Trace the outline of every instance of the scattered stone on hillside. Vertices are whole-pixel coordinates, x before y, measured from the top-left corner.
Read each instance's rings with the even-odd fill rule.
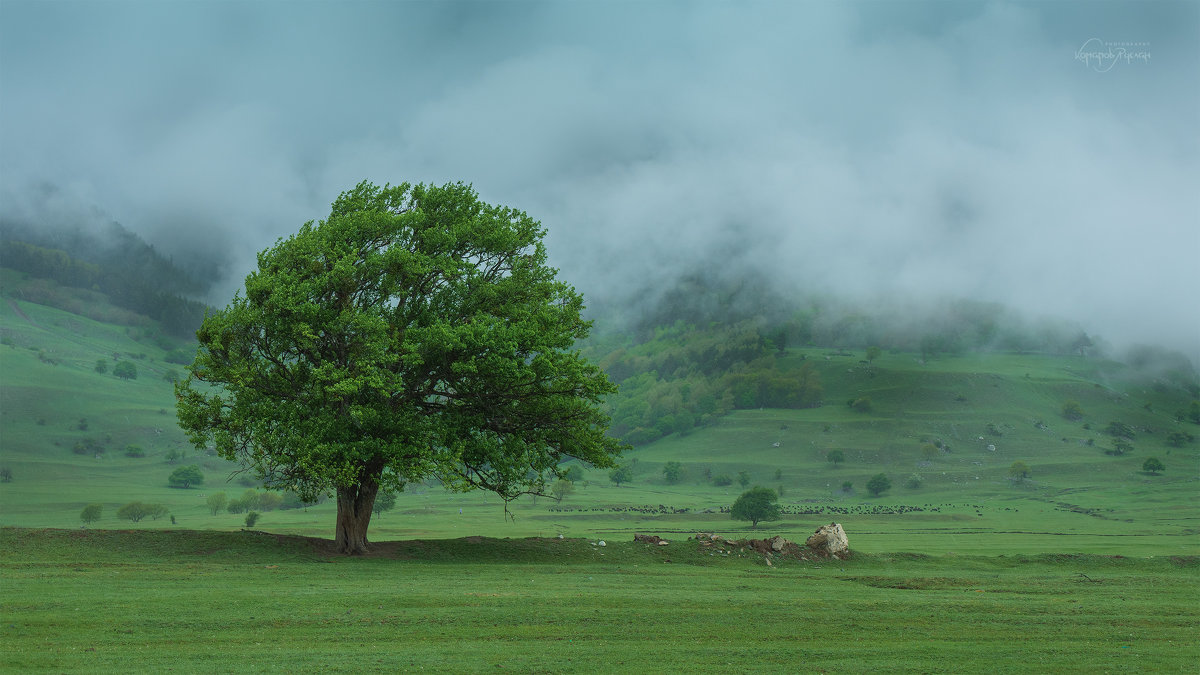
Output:
[[[652,544],[665,545],[669,543],[664,539],[657,535],[634,534],[634,542],[639,542]]]
[[[660,546],[664,546],[669,545],[669,541],[664,539],[659,541],[656,543]]]
[[[808,547],[826,554],[834,556],[848,552],[849,548],[847,537],[841,525],[835,522],[817,529],[815,533],[808,538],[805,543]]]

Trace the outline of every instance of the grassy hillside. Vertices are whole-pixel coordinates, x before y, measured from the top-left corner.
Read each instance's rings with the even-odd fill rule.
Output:
[[[820,379],[823,405],[797,408],[730,408],[628,453],[634,480],[616,487],[605,472],[586,469],[564,501],[526,498],[508,506],[482,493],[448,494],[437,484],[414,485],[371,524],[372,540],[467,536],[601,536],[622,539],[636,531],[668,533],[701,530],[743,533],[751,528],[723,513],[742,491],[738,477],[782,491],[783,520],[758,527],[801,539],[822,523],[837,519],[846,526],[856,551],[1171,553],[1200,553],[1200,512],[1195,504],[1200,454],[1195,440],[1176,447],[1167,439],[1173,431],[1200,435],[1197,424],[1179,419],[1194,396],[1179,380],[1095,357],[1004,353],[968,353],[925,358],[909,352],[885,352],[867,364],[864,351],[770,347],[768,356],[775,379],[805,369]],[[120,326],[22,300],[10,292],[0,299],[0,468],[11,470],[12,482],[0,483],[0,524],[78,529],[84,505],[102,503],[102,516],[92,527],[239,529],[245,515],[208,510],[205,499],[218,490],[236,499],[254,484],[224,460],[195,452],[175,425],[172,388],[165,376],[183,368],[167,360],[178,346],[155,337],[154,325]],[[332,531],[333,505],[264,512],[256,527],[274,532],[326,536]],[[132,523],[116,518],[118,507],[134,500],[165,504],[171,515]],[[198,464],[207,480],[195,489],[170,489],[166,478],[176,467]],[[1104,431],[1115,420],[1132,429],[1131,452],[1110,456],[1118,440]],[[893,487],[877,498],[867,494],[866,482],[878,472],[888,475]],[[651,390],[625,404],[650,409],[665,403]],[[117,362],[133,363],[138,379],[124,380],[112,374]],[[682,464],[681,480],[669,484],[662,471],[668,461]],[[1157,476],[1142,471],[1142,463],[1154,455],[1167,467]],[[1032,471],[1028,479],[1011,480],[1008,471],[1019,460]],[[1065,401],[1077,401],[1083,417],[1069,421],[1062,412]],[[835,449],[846,458],[839,466],[826,460]],[[126,456],[126,446],[139,446],[145,456]],[[869,398],[869,411],[846,405]],[[670,338],[686,345],[689,336],[676,333]]]

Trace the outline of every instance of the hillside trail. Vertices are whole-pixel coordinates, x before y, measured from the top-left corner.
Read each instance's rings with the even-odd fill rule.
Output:
[[[42,328],[39,324],[24,313],[14,299],[9,298],[8,301],[15,313],[20,317],[35,327]]]

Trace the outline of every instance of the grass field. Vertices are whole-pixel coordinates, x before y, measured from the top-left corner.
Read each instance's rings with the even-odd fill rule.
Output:
[[[490,539],[416,540],[379,545],[369,558],[333,557],[326,542],[249,532],[175,531],[51,531],[5,528],[2,536],[4,670],[71,672],[481,672],[695,672],[779,669],[791,672],[1192,672],[1200,654],[1200,560],[1194,557],[1128,558],[1084,555],[978,556],[855,555],[848,561],[807,562],[777,558],[769,567],[760,555],[709,556],[684,539],[665,547],[612,541],[603,549],[584,539]]]
[[[790,349],[785,357],[817,363],[828,404],[809,410],[739,410],[687,435],[673,435],[628,453],[634,480],[616,487],[604,471],[587,469],[565,500],[524,498],[507,506],[484,493],[449,494],[436,483],[412,485],[371,525],[372,555],[351,560],[330,555],[334,505],[264,512],[254,531],[242,531],[244,515],[209,511],[204,500],[216,490],[235,498],[256,485],[233,464],[190,448],[175,423],[166,347],[148,329],[105,323],[7,296],[0,301],[0,463],[14,478],[0,485],[1,669],[8,672],[355,671],[687,672],[721,670],[976,672],[1195,672],[1200,598],[1200,453],[1195,442],[1173,447],[1166,434],[1198,428],[1175,414],[1191,397],[1178,383],[1102,359],[1019,354],[964,355],[922,362],[910,354],[885,354],[867,369],[855,357],[813,349]],[[701,552],[685,538],[698,530],[738,536],[780,534],[797,541],[830,520],[844,524],[854,557],[827,564]],[[748,481],[781,490],[784,519],[752,528],[724,513],[743,486],[716,487],[710,477],[745,473]],[[134,500],[166,504],[170,516],[133,523],[116,518],[118,507]],[[1135,427],[1134,452],[1114,457],[1103,427],[1116,419]],[[194,489],[170,489],[166,476],[187,464],[199,464],[207,480]],[[866,480],[880,471],[891,477],[893,488],[878,498],[865,493]],[[635,532],[665,535],[674,543],[661,548],[631,543]],[[81,530],[80,511],[90,502],[104,505],[100,520]],[[118,359],[136,363],[139,378],[125,381],[111,374]],[[1068,422],[1060,413],[1064,400],[1079,401],[1085,418]],[[668,461],[683,463],[682,480],[669,485],[661,470]],[[861,414],[838,402],[870,395],[874,409]],[[1014,482],[1007,473],[1014,460],[1030,465],[1032,477]],[[1157,476],[1140,470],[1145,457],[1158,456],[1168,468]],[[921,446],[935,440],[950,449],[929,457]],[[844,452],[844,464],[826,461],[831,449]],[[144,448],[144,457],[125,456],[129,444]]]

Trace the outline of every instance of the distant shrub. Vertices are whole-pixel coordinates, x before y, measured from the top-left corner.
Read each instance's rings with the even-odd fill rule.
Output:
[[[152,504],[135,501],[126,504],[119,508],[116,514],[118,518],[134,522],[138,522],[146,517],[150,517],[156,519],[167,513],[166,507],[160,504]]]
[[[84,431],[88,430],[88,422],[86,418],[80,418],[76,426],[77,430]]]
[[[1068,400],[1063,403],[1062,410],[1063,417],[1069,420],[1074,421],[1080,420],[1085,416],[1081,406],[1078,401],[1072,400]]]
[[[178,371],[173,369],[169,369],[163,374],[163,379],[168,382],[173,384],[180,379],[180,375]]]
[[[228,502],[228,498],[225,492],[221,491],[222,492],[211,493],[206,499],[206,505],[212,515],[216,515],[225,508]]]
[[[870,413],[873,409],[873,404],[870,398],[871,397],[863,396],[848,401],[848,405],[853,411],[861,413]]]
[[[257,509],[261,511],[272,511],[280,508],[283,502],[283,495],[276,492],[259,492],[257,500]]]
[[[1155,457],[1149,457],[1144,462],[1141,469],[1145,472],[1156,475],[1166,469],[1162,462]]]
[[[199,485],[204,482],[204,476],[198,465],[190,465],[177,468],[168,476],[168,484],[170,487],[187,489],[193,486]]]
[[[777,468],[775,472],[775,479],[778,480],[782,479],[783,474],[783,470],[781,468]],[[782,493],[779,494],[782,495]]]
[[[845,461],[845,456],[843,451],[839,449],[833,449],[828,452],[826,456],[827,461],[837,466],[841,463]]]
[[[80,519],[86,524],[90,524],[100,519],[103,507],[102,504],[96,503],[92,503],[84,507],[80,514]]]
[[[1166,441],[1168,444],[1174,447],[1182,447],[1191,442],[1194,441],[1194,436],[1188,432],[1178,431],[1168,433]]]
[[[739,471],[737,480],[740,486],[744,488],[750,485],[751,479],[747,471]]]
[[[883,473],[879,473],[868,480],[867,485],[868,492],[873,496],[877,497],[891,488],[892,486],[890,479]]]
[[[923,482],[923,478],[918,474],[914,473],[907,478],[904,485],[909,489],[916,489],[920,488]]]
[[[559,479],[551,486],[551,494],[556,501],[560,503],[566,497],[574,493],[575,489],[573,482],[563,479]]]
[[[576,464],[571,464],[564,474],[564,478],[572,482],[578,482],[582,480],[584,476],[584,472],[580,466]]]
[[[630,482],[632,479],[632,469],[629,465],[625,465],[612,469],[609,473],[610,481],[618,486],[624,482]]]
[[[998,437],[1003,436],[1003,433],[998,429],[994,423],[988,423],[985,428],[986,433],[989,435]]]
[[[1111,449],[1106,449],[1105,454],[1112,456],[1122,456],[1134,450],[1134,448],[1131,444],[1124,440],[1119,439],[1114,442],[1114,447]]]
[[[1028,479],[1031,475],[1031,470],[1023,461],[1015,461],[1010,467],[1008,473],[1009,477],[1014,480],[1020,482]]]
[[[94,369],[96,373],[102,374],[106,374],[108,371],[108,364],[107,360],[103,359],[98,359],[95,364]]]
[[[723,474],[717,476],[713,478],[713,482],[714,486],[721,487],[729,486],[733,483],[733,479],[728,475]]]
[[[853,489],[853,485],[852,481],[843,481],[841,488],[843,492],[849,492]]]
[[[244,499],[239,498],[239,499],[228,500],[226,507],[227,511],[232,514],[238,514],[243,513],[249,510],[249,506]]]
[[[395,492],[381,490],[376,496],[372,509],[373,515],[378,516],[394,508],[397,500],[397,496]]]
[[[137,379],[138,374],[136,365],[129,361],[122,361],[114,366],[113,373],[115,376],[124,380],[132,380]]]
[[[1135,437],[1135,432],[1131,426],[1120,421],[1111,421],[1105,428],[1104,432],[1109,435],[1115,438],[1120,438],[1131,439]]]
[[[924,443],[921,447],[921,453],[923,458],[927,460],[933,460],[940,456],[942,451],[938,447],[932,443]]]
[[[281,510],[303,508],[311,505],[321,503],[326,499],[323,495],[312,501],[304,501],[299,494],[293,491],[288,491],[282,494],[283,501],[280,506]]]
[[[8,483],[12,482],[13,478],[13,474],[11,468],[7,467],[0,467],[0,483]]]
[[[93,438],[87,438],[75,442],[73,449],[73,453],[80,455],[97,455],[104,453],[104,447],[97,441]]]
[[[681,463],[677,461],[668,461],[663,467],[662,471],[665,481],[669,484],[676,484],[681,480],[683,467]]]
[[[173,349],[165,355],[164,362],[180,365],[190,365],[194,359],[195,353],[182,349]]]
[[[145,451],[141,446],[130,444],[125,447],[124,452],[125,456],[129,457],[138,458],[145,456]]]
[[[247,513],[244,520],[246,528],[252,527],[256,524],[260,517],[259,513],[255,511],[251,511]]]

